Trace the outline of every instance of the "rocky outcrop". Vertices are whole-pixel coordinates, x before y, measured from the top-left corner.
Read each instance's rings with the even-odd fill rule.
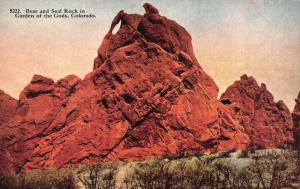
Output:
[[[15,114],[16,109],[17,105],[17,100],[0,90],[0,133],[3,131],[7,124],[7,123]],[[5,151],[5,150],[1,148],[1,142],[0,144],[0,171],[6,170],[10,170],[12,164],[10,154]],[[0,135],[1,137],[1,133]]]
[[[2,157],[0,154],[0,164],[6,167],[0,166],[0,170],[10,170],[12,169],[17,170],[21,169],[26,162],[28,157],[32,156],[33,151],[39,144],[39,143],[43,137],[47,136],[56,131],[57,130],[49,128],[49,125],[55,120],[57,115],[68,99],[76,90],[76,85],[79,83],[80,79],[73,75],[68,76],[55,83],[53,80],[39,75],[34,75],[30,83],[20,94],[18,105],[15,109],[14,115],[1,131],[0,134],[0,145],[2,153]]]
[[[174,21],[160,15],[157,9],[151,5],[145,2],[144,7],[146,12],[144,16],[139,15],[135,14],[128,14],[123,11],[121,11],[117,14],[112,23],[109,31],[104,38],[102,44],[98,50],[98,56],[95,60],[94,65],[94,69],[98,68],[101,65],[110,57],[115,50],[123,46],[126,46],[134,41],[138,39],[143,39],[149,42],[157,44],[161,48],[168,53],[173,54],[182,52],[189,56],[190,60],[186,59],[185,55],[179,56],[179,58],[186,60],[184,64],[190,64],[193,62],[197,62],[193,49],[192,44],[192,39],[188,32],[181,26]],[[118,31],[117,35],[113,35],[112,32],[114,28],[121,21],[121,26],[119,31]]]
[[[292,114],[293,124],[295,143],[296,148],[300,149],[300,93],[299,93],[297,98],[295,100],[296,104],[295,106]]]
[[[289,129],[291,120],[283,103],[274,104],[270,93],[255,85],[254,81],[252,86],[256,87],[249,91],[249,99],[239,93],[239,98],[232,97],[235,86],[229,89],[218,102],[218,88],[212,79],[203,70],[199,65],[194,54],[190,36],[186,30],[174,21],[160,15],[158,10],[147,2],[144,6],[146,12],[144,15],[130,14],[120,11],[113,21],[110,29],[98,50],[98,55],[94,62],[94,70],[81,80],[75,76],[69,76],[56,82],[46,77],[35,75],[30,83],[21,93],[16,112],[0,133],[0,146],[5,152],[5,158],[0,159],[0,168],[8,170],[23,170],[70,166],[97,161],[132,160],[144,159],[165,154],[211,152],[244,149],[250,146],[273,147],[285,143],[290,134]],[[260,137],[266,130],[259,130],[264,126],[270,129],[272,135],[265,140]],[[248,105],[240,106],[241,114],[237,108],[230,106],[234,102]],[[121,21],[120,29],[114,35],[112,32],[114,28]],[[256,88],[262,93],[256,98]],[[245,124],[242,116],[249,121],[249,125]],[[266,123],[262,120],[271,113]],[[280,133],[277,138],[274,132]],[[243,83],[251,79],[246,78]],[[270,107],[275,110],[266,110]],[[286,134],[284,140],[282,134]],[[255,107],[259,105],[264,107]]]
[[[3,125],[6,124],[9,119],[14,115],[16,108],[17,104],[17,100],[5,93],[4,91],[0,90],[0,129],[2,124]]]
[[[251,140],[251,146],[255,148],[273,148],[287,145],[293,143],[292,128],[292,122],[291,115],[287,107],[283,101],[274,102],[274,99],[271,93],[267,90],[266,85],[262,83],[260,87],[255,79],[244,74],[239,81],[237,81],[226,90],[221,96],[220,101],[232,109],[231,114],[244,128]]]

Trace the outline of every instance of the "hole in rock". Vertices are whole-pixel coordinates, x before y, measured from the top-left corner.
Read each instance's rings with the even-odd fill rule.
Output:
[[[174,75],[178,76],[179,77],[186,71],[182,69],[177,69],[173,71]]]
[[[97,101],[97,105],[98,104],[102,105],[105,109],[109,108],[108,103],[106,99],[102,99],[102,100]]]
[[[202,145],[206,148],[212,148],[216,145],[216,141],[212,140],[214,139],[210,139],[208,140],[207,140],[203,142],[202,141]]]
[[[111,89],[115,90],[116,89],[115,85],[111,84]]]
[[[182,62],[186,61],[185,60],[182,54],[179,54],[178,56],[178,60]]]
[[[112,34],[116,34],[120,28],[121,26],[121,22],[120,22],[116,25],[115,25],[112,31]]]
[[[228,99],[222,99],[221,102],[222,104],[227,105],[232,104],[232,102]]]
[[[219,139],[222,140],[229,140],[231,139],[223,135],[222,136],[221,135]]]
[[[131,56],[135,54],[135,52],[133,51],[126,51],[125,54],[127,56]]]
[[[160,97],[164,97],[168,92],[171,88],[171,86],[168,86],[168,88],[163,90],[164,89],[159,89],[160,92],[158,93],[160,93]]]
[[[234,110],[236,113],[240,111],[240,108],[238,107],[234,107]]]
[[[182,81],[185,87],[185,88],[189,89],[193,89],[193,84],[189,81],[186,79],[185,79]]]
[[[125,73],[125,74],[128,78],[132,78],[132,77],[129,73]]]
[[[137,28],[138,32],[141,32],[139,33],[143,34],[147,31],[146,30],[142,22],[142,21],[138,24]]]
[[[123,98],[126,103],[131,104],[133,102],[134,98],[128,94],[126,94],[122,95]]]
[[[28,98],[34,98],[42,95],[46,95],[51,93],[53,91],[50,90],[48,91],[31,91],[25,96]]]
[[[190,67],[191,67],[193,63],[187,58],[182,54],[180,53],[178,56],[178,60],[184,64],[185,66]]]
[[[118,83],[123,84],[124,82],[116,72],[115,74],[113,74],[114,79],[118,82]]]

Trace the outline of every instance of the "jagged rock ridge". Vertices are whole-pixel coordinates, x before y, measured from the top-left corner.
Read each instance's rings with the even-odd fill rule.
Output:
[[[4,92],[5,91],[0,90],[0,124],[0,129],[2,124],[3,125],[6,124],[13,115],[14,115],[17,104],[17,100],[13,98]]]
[[[98,50],[98,55],[94,62],[94,70],[82,80],[73,75],[69,76],[56,82],[46,77],[35,75],[30,83],[21,93],[16,110],[0,134],[0,145],[2,152],[0,156],[0,169],[5,170],[22,170],[69,166],[96,161],[129,160],[144,159],[155,156],[166,154],[210,152],[229,150],[244,149],[251,146],[274,147],[290,141],[289,129],[291,122],[287,111],[282,103],[275,104],[269,99],[272,107],[277,106],[276,112],[271,112],[275,121],[281,121],[275,126],[288,137],[281,136],[279,142],[276,135],[271,135],[266,142],[256,129],[249,130],[240,114],[231,106],[226,103],[245,103],[249,98],[243,98],[243,93],[236,93],[241,97],[230,98],[231,89],[223,95],[221,102],[217,100],[218,88],[212,79],[205,73],[196,60],[193,50],[190,36],[184,28],[175,22],[160,15],[156,8],[146,3],[144,7],[146,11],[145,15],[130,14],[120,11],[114,19],[110,29]],[[121,27],[116,34],[112,34],[113,29],[121,21]],[[247,108],[242,105],[240,109],[247,113]],[[254,106],[261,104],[252,98]],[[277,114],[284,115],[286,118],[277,118]],[[252,121],[251,127],[259,128]],[[256,122],[257,117],[248,117]],[[270,124],[268,128],[273,129],[274,125]],[[264,108],[260,112],[268,111]]]
[[[221,96],[221,102],[226,103],[232,110],[231,114],[235,120],[238,120],[245,130],[251,140],[251,144],[250,147],[259,148],[269,148],[282,147],[293,144],[292,128],[293,130],[291,114],[289,110],[282,100],[275,102],[271,93],[267,90],[266,85],[262,83],[260,87],[255,79],[244,74],[239,81],[237,81],[226,90]]]

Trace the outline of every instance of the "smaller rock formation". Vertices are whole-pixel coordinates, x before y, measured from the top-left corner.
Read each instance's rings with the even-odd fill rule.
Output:
[[[3,125],[14,115],[16,108],[17,104],[17,100],[12,97],[4,92],[5,91],[0,90],[0,129],[2,124]]]
[[[3,131],[8,121],[15,115],[15,111],[17,106],[17,100],[12,97],[4,92],[5,91],[0,90],[0,130]],[[11,159],[10,154],[5,151],[1,146],[1,134],[0,136],[0,164],[1,164],[0,168],[0,172],[5,170],[9,170],[12,163],[10,159]]]
[[[275,103],[272,94],[267,89],[265,84],[258,85],[257,81],[252,77],[248,77],[247,75],[243,75],[239,81],[237,81],[226,90],[224,94],[221,95],[220,101],[231,108],[233,117],[238,120],[240,124],[244,127],[251,140],[251,146],[257,148],[261,147],[268,148],[273,148],[282,146],[293,143],[292,128],[292,122],[291,115],[287,107],[282,100]]]
[[[300,149],[300,91],[296,100],[295,98],[296,104],[294,108],[292,115],[293,123],[293,131],[294,135],[295,143],[296,148]]]
[[[34,75],[31,81],[20,94],[18,103],[13,98],[5,96],[4,101],[0,103],[1,110],[6,110],[8,114],[11,118],[9,122],[5,123],[2,127],[0,134],[0,165],[0,171],[12,170],[13,163],[18,162],[18,167],[22,167],[27,161],[26,157],[30,156],[37,145],[41,138],[46,136],[58,130],[60,126],[54,127],[49,127],[49,124],[52,123],[60,109],[64,107],[67,102],[69,96],[75,92],[75,88],[80,81],[78,77],[74,75],[70,75],[60,80],[55,83],[52,79],[39,75]],[[2,120],[6,118],[1,113],[0,118]]]

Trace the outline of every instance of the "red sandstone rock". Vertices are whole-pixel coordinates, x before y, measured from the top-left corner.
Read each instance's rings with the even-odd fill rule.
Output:
[[[2,132],[2,131],[11,117],[13,117],[15,113],[17,105],[17,100],[0,90],[0,132]],[[0,144],[0,172],[4,170],[10,170],[10,169],[12,165],[10,154],[3,149],[1,143]]]
[[[251,144],[266,147],[271,146],[263,140],[259,138],[266,130],[253,129],[249,131],[234,107],[228,107],[223,98],[221,103],[217,100],[218,88],[214,82],[200,67],[194,55],[190,36],[185,29],[175,22],[160,15],[157,9],[149,4],[145,4],[146,15],[127,14],[123,10],[116,16],[108,33],[98,51],[98,55],[94,63],[94,70],[81,81],[75,76],[69,76],[55,83],[51,79],[35,75],[31,82],[21,93],[18,107],[15,114],[0,133],[1,148],[6,152],[5,158],[0,159],[0,168],[5,169],[22,170],[69,166],[96,161],[127,160],[145,159],[151,157],[166,154],[175,154],[183,151],[187,153],[210,152],[248,148]],[[243,98],[241,93],[236,103],[245,103],[249,106],[240,106],[243,111],[256,114],[255,110],[264,112],[268,105],[276,111],[281,112],[266,121],[279,121],[276,125],[279,135],[279,140],[272,135],[267,141],[277,145],[285,142],[282,138],[283,133],[289,135],[286,125],[290,124],[290,118],[283,103],[263,105],[264,109],[254,108],[258,105],[264,103],[264,98],[273,101],[268,92],[264,92],[260,103],[254,103],[253,98]],[[257,112],[260,116],[254,116],[255,121],[251,126],[258,128],[263,127],[263,120],[268,114]],[[121,26],[117,34],[112,34],[112,30],[121,20]],[[268,126],[275,136],[275,127]],[[10,162],[7,167],[2,167],[6,162]],[[254,117],[244,116],[250,121]],[[248,93],[255,93],[256,87]],[[230,102],[237,99],[232,98]]]
[[[76,85],[79,83],[80,79],[73,75],[68,76],[55,83],[53,80],[39,75],[35,75],[29,85],[21,92],[19,101],[14,114],[10,121],[3,126],[4,127],[1,131],[0,136],[0,146],[3,151],[5,151],[6,157],[13,165],[8,165],[7,162],[0,158],[0,165],[5,165],[11,168],[10,166],[14,166],[15,171],[22,168],[24,163],[27,161],[27,157],[31,156],[34,149],[45,135],[46,136],[55,131],[56,128],[49,128],[49,124],[54,120],[66,102],[68,96],[75,92]],[[8,169],[0,166],[3,169]]]
[[[17,104],[17,100],[5,93],[1,90],[0,91],[0,127],[6,123],[14,114],[16,109]]]
[[[228,106],[232,109],[231,115],[244,127],[246,132],[251,139],[251,146],[255,148],[273,148],[293,143],[292,128],[292,121],[290,113],[283,101],[279,101],[275,103],[272,95],[266,88],[265,84],[258,85],[258,84],[254,78],[243,75],[239,81],[237,81],[226,90],[224,94],[222,94],[220,101]]]

